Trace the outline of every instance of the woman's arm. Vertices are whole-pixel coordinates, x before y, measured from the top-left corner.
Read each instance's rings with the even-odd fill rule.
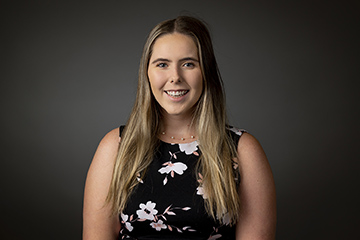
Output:
[[[241,179],[239,190],[241,205],[240,217],[236,227],[236,239],[247,240],[275,240],[276,222],[276,199],[275,186],[271,169],[265,154],[260,144],[252,135],[245,133],[239,140],[238,148],[239,168]]]
[[[119,143],[119,129],[114,129],[105,136],[101,141],[95,154],[87,174],[84,196],[83,219],[83,239],[86,240],[98,239],[105,240],[113,240],[117,238],[120,228],[119,217],[111,215],[110,206],[105,204],[105,200],[107,195],[112,176],[113,166],[117,156]]]

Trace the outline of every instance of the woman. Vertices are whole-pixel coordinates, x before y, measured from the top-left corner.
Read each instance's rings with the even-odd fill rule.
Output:
[[[208,30],[202,22],[192,17],[182,16],[158,24],[150,33],[144,48],[139,73],[137,96],[132,112],[126,125],[110,132],[102,139],[90,167],[86,182],[84,198],[84,239],[159,239],[275,239],[276,211],[275,189],[271,170],[265,155],[260,145],[254,137],[227,124],[224,93]]]

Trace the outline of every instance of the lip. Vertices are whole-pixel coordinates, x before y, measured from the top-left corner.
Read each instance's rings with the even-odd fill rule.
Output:
[[[164,92],[168,98],[169,97],[172,101],[180,101],[186,97],[189,92],[189,90],[187,89],[167,89],[169,90],[164,90]],[[168,92],[182,92],[180,91],[185,91],[186,93],[184,95],[177,97],[169,95]]]

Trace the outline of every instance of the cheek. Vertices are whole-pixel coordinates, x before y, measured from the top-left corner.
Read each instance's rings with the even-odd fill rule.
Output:
[[[156,90],[161,89],[164,85],[165,83],[164,78],[165,80],[164,74],[154,71],[149,71],[148,73],[148,77],[150,85],[153,91]]]
[[[154,72],[149,71],[148,74],[148,79],[150,87],[153,93],[154,93],[154,91],[156,88],[156,82],[157,82],[155,77],[153,73]]]
[[[197,74],[194,84],[196,89],[201,92],[203,91],[203,80],[201,72]]]

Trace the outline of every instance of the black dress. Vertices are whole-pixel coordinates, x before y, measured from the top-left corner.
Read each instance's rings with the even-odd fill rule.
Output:
[[[199,185],[198,181],[202,178],[201,173],[195,171],[196,164],[201,153],[198,147],[197,141],[181,144],[172,144],[161,141],[158,152],[154,156],[153,160],[149,167],[145,176],[138,176],[139,183],[130,197],[126,207],[120,216],[121,227],[119,235],[119,239],[235,239],[235,224],[231,228],[226,214],[224,220],[224,224],[220,224],[209,216],[206,212],[204,205],[204,199],[207,195]],[[236,146],[244,130],[241,130],[231,127],[228,132],[231,136]],[[238,165],[234,164],[235,172]],[[120,127],[120,134],[121,134],[123,127]],[[195,178],[199,175],[199,180]]]

